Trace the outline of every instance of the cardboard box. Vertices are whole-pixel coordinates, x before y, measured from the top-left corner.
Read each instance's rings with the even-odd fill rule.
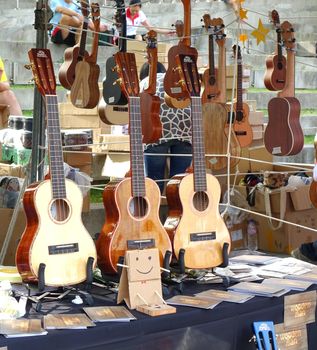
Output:
[[[231,250],[241,249],[245,249],[247,246],[246,227],[246,221],[243,222],[239,224],[234,224],[232,227],[228,228],[230,234],[231,240]]]
[[[248,105],[250,110],[250,112],[255,112],[257,107],[257,101],[255,100],[247,100],[245,101]]]
[[[88,191],[87,195],[83,197],[83,201],[82,212],[85,213],[89,212],[90,210],[90,191]]]
[[[253,134],[253,140],[259,140],[263,139],[264,136],[263,125],[251,125]]]
[[[12,176],[20,178],[24,178],[25,174],[24,171],[24,167],[20,165],[10,164],[0,163],[0,176]]]
[[[288,224],[283,224],[282,227],[277,230],[272,229],[267,218],[262,217],[252,214],[252,218],[258,223],[258,235],[259,249],[271,252],[281,253],[285,253],[289,254],[290,252],[298,247],[303,243],[311,242],[317,240],[317,232],[312,231],[301,227]],[[284,220],[313,229],[317,229],[317,209],[317,208],[300,211],[287,211]]]
[[[63,153],[64,157],[64,161],[71,166],[76,167],[87,165],[91,165],[92,163],[92,159],[91,148],[88,148],[88,151],[69,152],[64,151]]]
[[[314,208],[313,204],[311,202],[309,194],[310,186],[311,185],[305,185],[299,187],[294,191],[290,193],[291,198],[294,208],[294,210],[299,211]]]
[[[15,255],[17,246],[19,241],[26,226],[26,218],[23,210],[20,210],[18,215],[11,239],[9,243],[7,253],[4,260],[4,265],[11,266],[15,265]],[[13,214],[13,209],[0,208],[0,219],[1,225],[0,236],[1,248],[6,236],[7,231]]]
[[[125,152],[129,152],[130,150],[129,135],[121,135],[103,134],[105,135],[100,135],[100,143],[102,143],[101,147],[102,151],[112,151]]]

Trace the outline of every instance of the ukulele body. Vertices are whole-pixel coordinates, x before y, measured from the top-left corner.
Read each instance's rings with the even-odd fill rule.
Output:
[[[310,199],[314,207],[317,208],[317,182],[315,181],[313,181],[310,186],[309,193]]]
[[[202,105],[203,127],[205,135],[204,137],[205,143],[205,150],[206,154],[223,154],[225,157],[207,157],[207,161],[206,163],[207,167],[213,171],[218,171],[227,168],[227,146],[229,135],[229,125],[228,121],[230,113],[229,106],[221,103],[206,103]],[[241,156],[241,148],[233,129],[231,127],[230,150],[230,154],[234,156]],[[230,167],[234,167],[240,160],[235,158],[230,158]]]
[[[237,103],[234,103],[235,118],[234,120],[233,129],[240,145],[242,149],[243,148],[248,146],[252,143],[253,137],[253,133],[252,128],[249,122],[249,106],[245,103],[242,104],[242,107],[243,111],[241,116],[241,112],[237,111]]]
[[[173,104],[174,98],[176,101],[180,101],[185,104],[186,100],[186,104],[184,108],[190,106],[190,100],[186,94],[184,94],[183,90],[179,84],[180,78],[178,67],[175,57],[178,55],[184,55],[188,54],[193,55],[197,58],[198,54],[195,48],[193,48],[182,43],[178,43],[180,45],[174,46],[170,49],[168,53],[168,68],[165,75],[164,80],[164,90],[170,98],[165,99],[165,101],[169,107],[174,108],[179,108],[177,104],[175,105]]]
[[[75,74],[76,66],[78,62],[78,58],[80,49],[78,45],[75,46],[71,48],[67,48],[64,53],[64,61],[60,68],[58,73],[60,84],[65,88],[69,90],[70,90],[73,83],[75,79]],[[88,57],[90,55],[89,54],[86,50],[84,54],[84,59]]]
[[[158,141],[162,136],[162,126],[160,118],[160,107],[161,101],[159,97],[155,95],[152,95],[146,92],[142,92],[140,95],[141,119],[142,123],[142,127],[143,143],[149,144],[150,143],[154,143]]]
[[[268,123],[264,136],[264,143],[266,148],[271,154],[279,156],[295,155],[302,150],[304,143],[304,139],[303,132],[300,125],[300,102],[294,97],[277,97],[270,100],[268,106],[268,112],[269,116]]]
[[[224,243],[228,243],[230,248],[231,241],[229,233],[225,224],[219,212],[218,208],[221,192],[219,183],[215,177],[210,174],[206,174],[207,186],[207,191],[208,203],[203,211],[195,209],[200,205],[198,192],[196,195],[193,186],[194,174],[183,174],[172,177],[167,186],[166,195],[169,207],[169,214],[164,226],[168,233],[172,242],[174,255],[178,258],[180,249],[185,249],[185,266],[188,268],[209,268],[221,265],[223,261],[222,250]],[[213,238],[209,240],[195,240],[195,234],[210,234]]]
[[[115,274],[117,271],[117,264],[120,257],[124,257],[125,253],[128,248],[128,241],[154,239],[155,241],[155,247],[159,250],[161,266],[167,250],[172,251],[170,240],[159,219],[160,191],[156,183],[151,179],[145,177],[145,182],[146,196],[144,198],[147,207],[146,214],[142,217],[135,217],[131,212],[131,203],[133,203],[133,198],[131,195],[131,179],[130,177],[118,182],[114,181],[105,187],[103,194],[103,199],[106,215],[106,220],[96,243],[98,258],[98,265],[102,272],[106,274]]]
[[[279,91],[284,89],[286,81],[286,57],[282,55],[281,61],[279,61],[277,53],[276,55],[271,55],[267,57],[266,62],[266,71],[264,77],[264,83],[267,89],[271,91]]]
[[[107,105],[125,105],[129,102],[126,97],[122,91],[120,84],[117,83],[119,76],[116,70],[116,64],[113,56],[107,59],[106,66],[106,77],[103,82],[103,96],[105,101]]]
[[[71,88],[70,98],[73,105],[78,108],[85,108],[90,109],[96,107],[99,101],[100,93],[98,84],[98,80],[100,72],[100,68],[97,64],[93,64],[85,61],[81,61],[77,63],[75,73],[75,79],[73,84]]]
[[[82,223],[81,214],[83,200],[81,191],[73,181],[66,179],[66,190],[67,196],[66,200],[69,210],[67,218],[62,221],[53,218],[52,209],[52,202],[53,204],[51,181],[47,180],[30,185],[25,192],[23,199],[24,210],[26,215],[27,224],[18,246],[16,254],[16,265],[21,276],[24,282],[36,282],[38,279],[38,270],[41,263],[45,263],[45,285],[50,286],[64,286],[77,284],[85,281],[87,277],[87,261],[89,257],[93,257],[95,265],[97,257],[95,245],[92,238]],[[78,244],[77,249],[75,248],[71,251],[64,251],[61,246]],[[58,246],[61,250],[58,254]],[[60,206],[58,210],[62,210]]]
[[[204,88],[202,95],[202,104],[210,103],[214,101],[212,100],[217,97],[219,95],[220,91],[220,90],[217,83],[215,83],[219,81],[218,74],[218,70],[219,69],[215,68],[215,77],[210,77],[210,70],[209,68],[204,71],[202,78],[202,81]],[[215,79],[214,85],[213,83],[209,80],[211,79]]]

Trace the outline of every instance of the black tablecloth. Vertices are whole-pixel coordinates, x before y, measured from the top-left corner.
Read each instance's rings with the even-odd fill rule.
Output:
[[[21,349],[25,350],[74,349],[89,349],[93,350],[110,349],[145,349],[155,350],[170,349],[188,350],[199,349],[232,350],[249,350],[256,348],[253,342],[248,342],[252,335],[252,322],[271,320],[275,323],[283,323],[284,297],[274,298],[256,297],[243,304],[238,304],[223,302],[211,310],[207,310],[185,307],[177,307],[177,313],[158,317],[152,317],[133,311],[138,320],[125,323],[97,323],[96,327],[83,330],[51,330],[44,336],[5,339],[0,337],[0,346],[7,346],[9,350]],[[49,311],[61,313],[78,312],[82,306],[76,306],[66,301],[57,303],[53,302],[43,304],[43,312]],[[317,330],[316,323],[307,325],[309,349],[313,350],[317,349]],[[185,287],[185,294],[193,294],[206,289],[210,289],[210,286],[189,285]],[[102,305],[115,305],[112,301],[107,298],[95,296],[95,306]],[[29,317],[42,317],[32,309],[29,313]],[[317,286],[309,289],[317,289]]]

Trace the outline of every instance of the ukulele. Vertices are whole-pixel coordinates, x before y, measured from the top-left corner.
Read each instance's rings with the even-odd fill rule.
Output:
[[[96,107],[99,101],[100,95],[98,80],[100,72],[99,66],[97,63],[98,46],[100,22],[100,11],[98,3],[91,3],[91,9],[92,19],[94,26],[94,34],[91,54],[86,58],[78,62],[77,62],[75,70],[75,79],[71,87],[70,98],[73,105],[78,108],[83,108],[90,109]]]
[[[203,126],[205,133],[205,150],[207,154],[223,154],[223,157],[214,156],[211,158],[207,158],[206,167],[214,171],[226,169],[228,164],[226,155],[228,151],[229,126],[230,118],[230,108],[226,103],[226,55],[224,27],[223,20],[220,18],[211,19],[209,15],[204,15],[203,19],[205,26],[209,33],[209,44],[215,39],[219,48],[218,65],[218,70],[214,66],[214,55],[213,44],[209,46],[209,55],[213,58],[209,58],[211,70],[211,80],[209,79],[210,73],[204,73],[203,78],[205,88],[202,97]],[[231,128],[230,141],[229,150],[230,154],[237,157],[241,155],[241,148],[233,128]],[[239,162],[239,158],[230,158],[230,166],[233,167]]]
[[[221,191],[220,185],[215,176],[206,173],[204,143],[203,137],[202,110],[200,91],[200,85],[196,62],[197,58],[197,54],[180,54],[175,57],[175,60],[178,65],[181,78],[180,85],[186,96],[191,98],[192,135],[193,157],[193,173],[177,175],[170,180],[167,185],[166,195],[169,208],[168,217],[164,225],[170,236],[172,242],[174,254],[178,258],[180,249],[185,249],[184,261],[187,268],[208,268],[219,266],[223,261],[223,247],[226,242],[230,246],[230,236],[225,224],[219,212],[218,208]]]
[[[116,64],[113,56],[106,60],[106,76],[103,81],[103,95],[99,103],[98,108],[99,116],[103,122],[109,125],[124,125],[129,123],[129,117],[127,99],[123,92],[119,83],[119,76],[116,70]],[[119,52],[126,52],[126,17],[124,0],[116,0],[116,4],[117,10],[115,16],[116,27],[117,27],[119,34],[118,44]]]
[[[96,249],[93,240],[82,223],[81,213],[83,198],[79,187],[72,181],[64,177],[62,146],[58,110],[58,99],[56,93],[56,84],[50,51],[46,49],[30,49],[29,55],[35,82],[41,94],[45,97],[46,105],[48,147],[49,148],[50,178],[39,183],[31,184],[24,193],[23,202],[25,212],[27,219],[27,225],[16,250],[16,265],[24,282],[34,282],[44,277],[45,285],[50,286],[64,286],[77,284],[86,280],[87,276],[87,261],[92,258],[96,262]]]
[[[183,5],[184,9],[184,19],[183,30],[180,28],[176,28],[177,33],[183,33],[183,37],[182,37],[177,45],[170,48],[168,54],[168,68],[164,78],[164,89],[167,95],[172,98],[176,99],[176,101],[182,101],[183,103],[187,96],[179,85],[180,75],[179,68],[176,63],[175,60],[176,55],[181,54],[187,54],[198,55],[197,50],[191,46],[191,5],[190,0],[182,0]],[[172,108],[180,108],[179,105],[175,104],[175,101],[167,97],[166,96],[165,101],[168,106]],[[190,103],[190,99],[188,99],[186,106],[182,107],[183,108],[187,107]]]
[[[300,122],[300,103],[295,96],[295,43],[294,30],[291,24],[287,20],[281,24],[282,39],[287,51],[287,66],[285,87],[282,91],[278,92],[278,96],[270,100],[268,104],[268,122],[264,136],[264,143],[267,150],[272,154],[278,156],[296,155],[302,150],[304,143],[304,137]]]
[[[271,14],[272,21],[276,29],[277,37],[277,41],[276,50],[274,54],[267,57],[266,62],[266,71],[264,77],[264,83],[267,89],[273,91],[278,91],[283,89],[285,85],[286,77],[286,59],[282,52],[282,45],[280,24],[279,13],[274,9]]]
[[[157,33],[152,30],[148,32],[146,37],[147,45],[147,51],[149,67],[149,77],[148,88],[143,90],[140,94],[141,114],[142,126],[143,142],[147,144],[154,143],[158,141],[162,135],[162,126],[160,118],[160,106],[161,102],[159,97],[156,94],[157,61],[158,60],[157,53]]]
[[[86,1],[81,1],[81,8],[82,14],[84,18],[79,47],[77,44],[73,47],[67,48],[64,53],[64,62],[61,66],[58,73],[60,84],[66,89],[70,90],[73,83],[75,79],[75,71],[77,62],[82,61],[88,57],[89,53],[85,49],[87,34],[88,27],[89,5]]]
[[[317,208],[317,182],[315,177],[314,175],[314,179],[310,186],[309,194],[311,202],[312,202],[313,206]],[[317,172],[317,135],[316,133],[314,141],[315,157],[315,166],[313,172],[315,175]]]
[[[117,264],[120,257],[124,257],[126,250],[157,247],[159,249],[161,265],[166,252],[171,250],[170,240],[159,219],[160,191],[156,182],[144,176],[144,168],[141,125],[141,110],[138,77],[134,53],[127,53],[119,52],[114,55],[119,75],[121,80],[120,84],[128,99],[129,105],[130,159],[131,168],[128,177],[119,182],[112,182],[106,185],[103,194],[103,200],[106,213],[106,220],[97,241],[98,266],[104,274],[115,274],[117,270]]]
[[[238,61],[237,66],[237,99],[234,105],[235,118],[234,121],[233,128],[237,138],[242,148],[249,146],[252,142],[253,138],[253,133],[252,128],[249,122],[249,106],[243,102],[242,83],[242,71],[243,73],[241,51],[239,46],[234,45],[233,48],[234,57],[236,57],[236,49],[237,51],[237,57]]]

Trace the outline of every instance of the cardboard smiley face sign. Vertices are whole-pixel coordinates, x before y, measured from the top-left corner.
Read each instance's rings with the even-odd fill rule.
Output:
[[[120,280],[117,304],[124,300],[130,309],[135,309],[137,306],[142,305],[163,304],[161,279],[160,270],[159,252],[157,248],[153,249],[135,250],[126,251],[125,258],[125,267],[123,268]]]

